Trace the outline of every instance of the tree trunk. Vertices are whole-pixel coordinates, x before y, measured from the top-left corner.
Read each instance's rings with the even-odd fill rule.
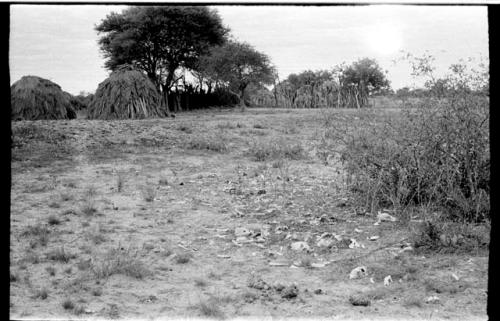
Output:
[[[245,85],[244,87],[240,87],[241,96],[240,97],[240,107],[242,112],[243,112],[247,109],[246,108],[244,100],[244,95],[246,87]]]

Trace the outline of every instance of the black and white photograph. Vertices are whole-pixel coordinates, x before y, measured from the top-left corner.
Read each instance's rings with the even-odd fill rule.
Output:
[[[10,233],[10,319],[26,320],[487,320],[488,278],[491,228],[490,185],[490,47],[487,5],[410,4],[208,3],[153,2],[149,3],[30,3],[10,3],[9,58],[11,134]]]

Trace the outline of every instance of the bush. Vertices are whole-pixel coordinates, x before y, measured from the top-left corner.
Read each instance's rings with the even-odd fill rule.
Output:
[[[455,78],[450,77],[456,85],[449,90],[446,98],[429,97],[416,106],[391,114],[382,114],[371,111],[360,111],[356,128],[350,128],[341,132],[336,128],[329,128],[324,136],[324,145],[332,139],[344,147],[338,152],[349,174],[349,188],[362,199],[371,212],[381,207],[392,207],[403,210],[410,206],[417,206],[438,211],[448,219],[470,222],[478,222],[490,218],[489,195],[490,191],[489,110],[489,100],[487,96],[471,89],[465,78],[453,74]]]

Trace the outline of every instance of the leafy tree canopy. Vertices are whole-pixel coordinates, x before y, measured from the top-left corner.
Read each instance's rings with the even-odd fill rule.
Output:
[[[353,84],[358,85],[361,90],[370,93],[389,88],[390,84],[381,68],[374,59],[364,58],[353,63],[345,69],[343,70],[342,79],[344,84]]]
[[[203,63],[198,66],[198,70],[203,72],[206,76],[220,82],[225,82],[231,88],[237,89],[240,93],[240,101],[242,105],[245,91],[249,84],[272,84],[274,79],[274,69],[271,64],[269,57],[253,48],[250,44],[233,41],[229,41],[221,46],[213,48],[207,56],[202,59]]]
[[[132,64],[143,70],[159,89],[168,92],[175,81],[175,71],[180,67],[190,68],[203,53],[207,52],[211,46],[223,44],[228,30],[222,25],[222,21],[217,12],[206,7],[162,6],[149,6],[145,7],[132,7],[120,13],[111,13],[95,28],[102,36],[99,40],[99,45],[106,58],[105,67],[113,71],[121,64]]]

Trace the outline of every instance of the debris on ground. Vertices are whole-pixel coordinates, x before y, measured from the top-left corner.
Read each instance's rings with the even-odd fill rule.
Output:
[[[349,248],[353,249],[354,248],[365,248],[365,246],[363,244],[359,243],[354,239],[350,239],[350,241]]]
[[[356,228],[355,227],[354,232],[358,233],[362,233],[363,231],[363,230]]]
[[[308,244],[308,243],[301,241],[299,242],[295,242],[291,244],[291,249],[295,251],[301,251],[310,252],[311,250],[311,249]]]
[[[439,297],[435,296],[431,296],[427,298],[426,298],[425,302],[430,304],[434,304],[439,302],[440,301]]]
[[[460,278],[454,273],[451,273],[452,278],[456,281],[459,281]]]
[[[277,282],[276,281],[274,285],[273,283],[273,289],[278,292],[280,292],[284,289],[285,289],[286,286],[281,283]]]
[[[381,212],[379,210],[377,217],[377,222],[374,224],[378,225],[382,222],[393,222],[397,221],[397,218],[387,213]]]
[[[389,275],[385,277],[384,280],[384,286],[389,286],[393,281],[391,275]]]
[[[235,236],[238,237],[242,237],[251,235],[252,233],[251,231],[247,229],[242,227],[239,227],[235,229]]]
[[[366,276],[367,272],[367,268],[364,266],[359,266],[361,267],[357,267],[352,270],[349,275],[349,278],[352,279],[362,278],[362,277]]]
[[[296,285],[295,284],[291,284],[293,285],[290,285],[281,290],[281,294],[282,298],[289,299],[291,299],[297,297],[299,291]]]
[[[270,264],[268,265],[273,266],[289,266],[290,263],[287,261],[272,261],[268,263]]]
[[[249,279],[247,283],[247,286],[251,288],[254,288],[260,290],[266,290],[270,289],[270,287],[266,282],[262,280],[262,278],[252,275]]]
[[[379,236],[371,236],[367,239],[371,241],[375,241],[379,239],[381,237]]]

